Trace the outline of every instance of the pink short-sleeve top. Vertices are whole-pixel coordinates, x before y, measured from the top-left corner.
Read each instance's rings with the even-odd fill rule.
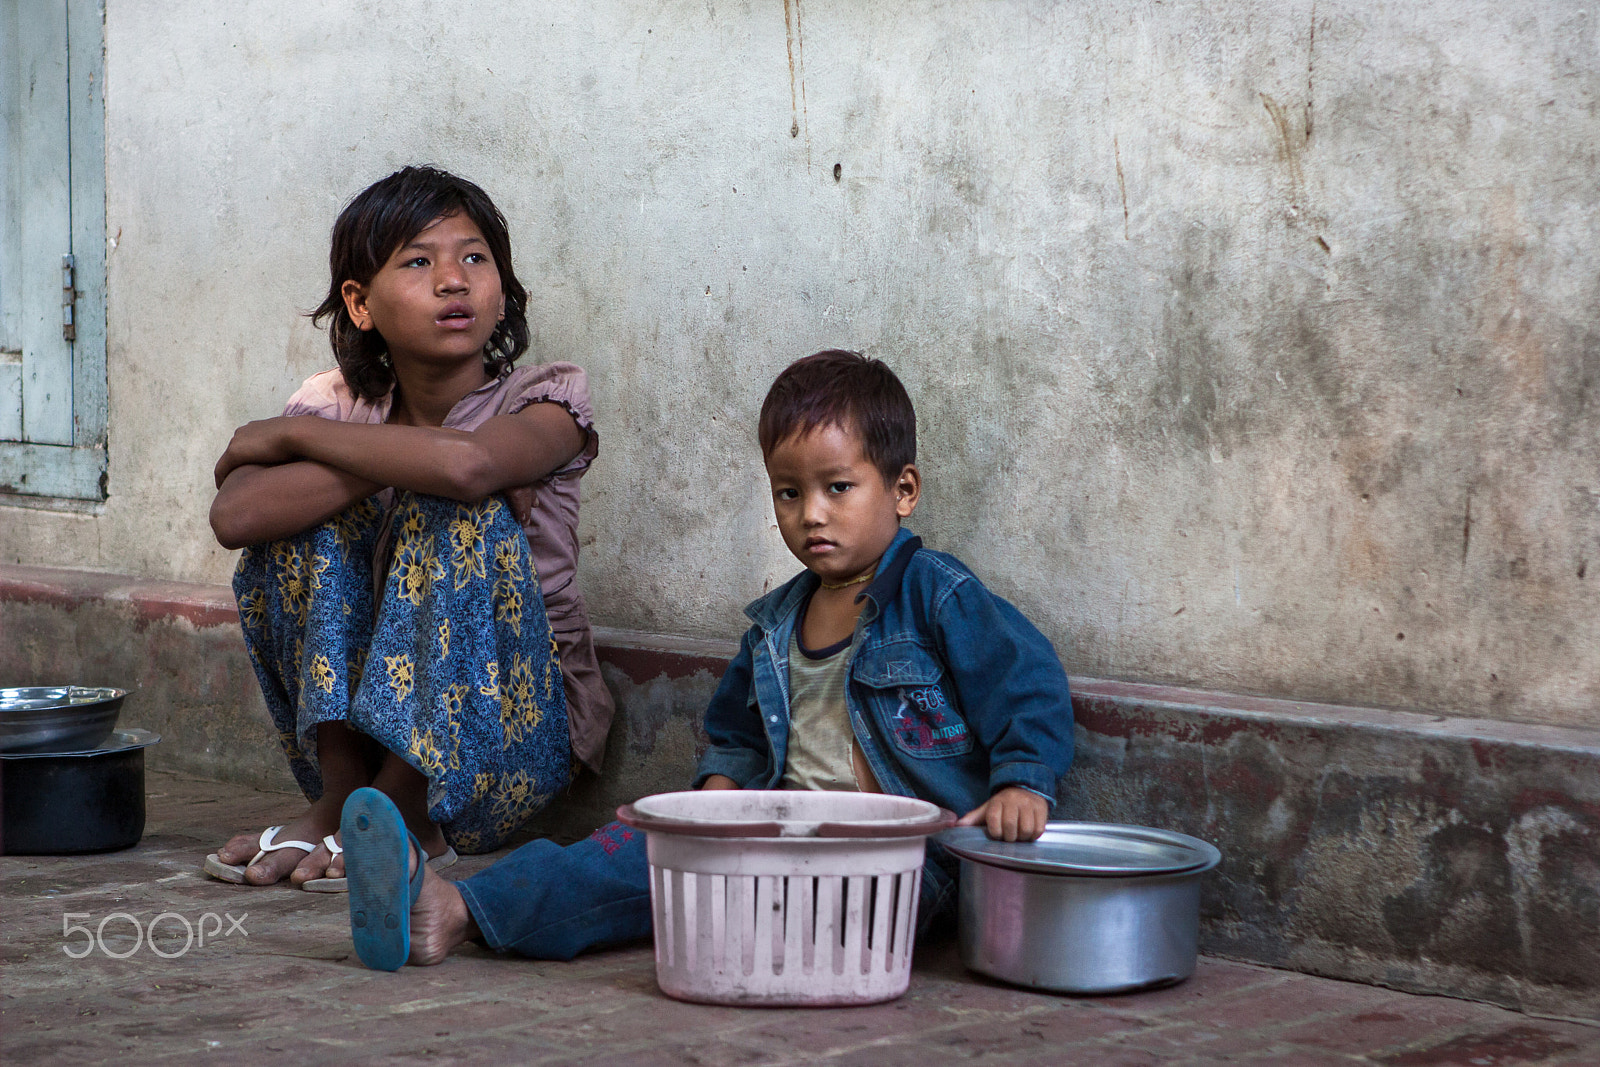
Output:
[[[613,715],[613,702],[600,676],[585,605],[576,583],[580,479],[599,453],[586,372],[574,363],[557,362],[543,365],[511,367],[458,401],[442,423],[445,428],[471,432],[495,416],[514,414],[535,403],[558,403],[572,416],[587,438],[581,451],[570,462],[539,481],[507,490],[505,495],[528,538],[551,625],[560,648],[574,755],[597,770]],[[394,391],[373,402],[360,397],[348,386],[340,370],[332,369],[310,376],[289,400],[284,415],[312,415],[342,422],[378,424],[389,419]]]

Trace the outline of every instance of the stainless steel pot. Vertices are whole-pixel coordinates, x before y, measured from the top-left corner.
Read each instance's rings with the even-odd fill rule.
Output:
[[[1220,852],[1210,844],[1188,836],[1150,828],[1105,824],[1052,822],[1038,842],[1023,844],[989,841],[980,827],[960,827],[934,839],[961,858],[959,918],[962,959],[969,969],[1006,981],[1054,992],[1105,994],[1178,983],[1193,973],[1197,959],[1200,877],[1220,862]]]

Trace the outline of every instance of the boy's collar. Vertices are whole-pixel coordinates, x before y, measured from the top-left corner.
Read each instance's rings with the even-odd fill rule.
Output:
[[[922,546],[921,540],[902,525],[884,553],[878,572],[856,599],[869,596],[878,611],[897,594],[905,570],[914,555]],[[820,579],[807,569],[788,582],[747,606],[745,610],[747,616],[764,630],[770,631],[820,585]]]
[[[876,575],[855,598],[856,603],[868,597],[880,608],[897,594],[903,574],[915,552],[921,548],[922,542],[906,528],[902,526],[885,552]]]

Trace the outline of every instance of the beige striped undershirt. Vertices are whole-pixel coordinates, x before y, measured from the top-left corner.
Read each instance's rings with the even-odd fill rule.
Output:
[[[824,659],[811,659],[800,650],[797,625],[789,642],[790,720],[786,762],[780,788],[792,789],[882,792],[856,742],[849,719],[845,693],[847,670],[854,641]]]

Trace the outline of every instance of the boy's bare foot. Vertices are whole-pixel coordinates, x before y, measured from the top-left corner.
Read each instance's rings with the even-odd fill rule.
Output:
[[[415,965],[432,965],[442,962],[455,947],[480,934],[459,890],[452,883],[426,868],[422,887],[411,912],[410,947],[409,962]],[[416,858],[413,853],[413,871]]]

